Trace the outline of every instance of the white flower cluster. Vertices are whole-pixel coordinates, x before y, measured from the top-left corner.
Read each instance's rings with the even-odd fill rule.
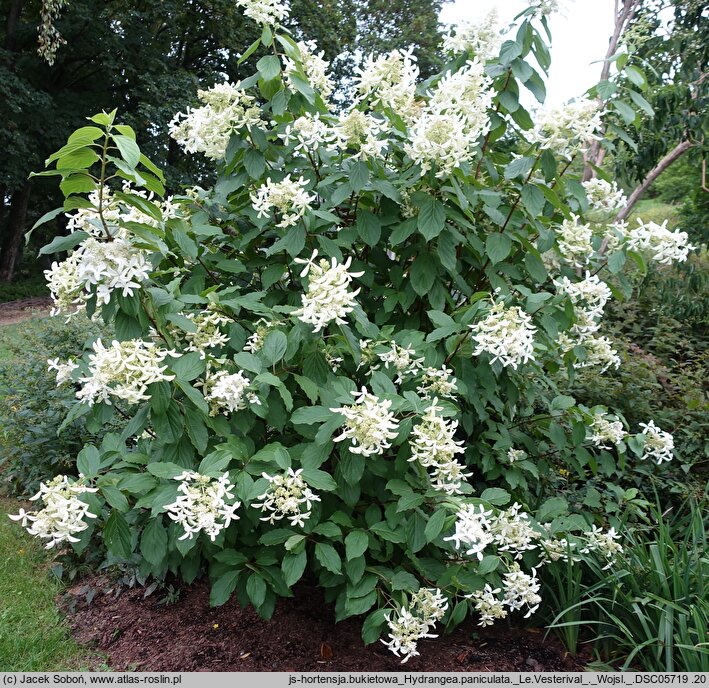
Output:
[[[475,556],[481,561],[484,556],[483,552],[488,545],[493,542],[493,537],[490,531],[490,518],[492,514],[492,510],[486,511],[481,503],[477,508],[473,505],[465,504],[457,513],[455,528],[455,533],[451,536],[444,538],[444,541],[452,541],[457,550],[466,546],[466,555]]]
[[[421,422],[412,428],[410,444],[412,455],[408,461],[416,461],[423,467],[431,470],[431,481],[433,488],[452,495],[461,493],[461,486],[464,480],[473,473],[464,471],[466,467],[455,459],[455,454],[464,453],[463,440],[456,441],[454,437],[458,427],[458,421],[448,421],[436,413],[441,410],[436,405],[438,400],[434,398],[431,405],[421,418]]]
[[[319,113],[314,115],[308,113],[294,120],[292,123],[288,124],[284,132],[283,139],[287,145],[292,139],[298,142],[293,150],[306,152],[317,151],[321,146],[328,147],[333,145],[336,137],[333,129],[329,127],[327,123],[321,119]]]
[[[39,492],[30,498],[30,502],[41,500],[43,506],[39,511],[27,512],[22,508],[17,515],[8,515],[12,520],[19,521],[29,534],[49,541],[45,549],[49,549],[63,542],[74,543],[80,541],[75,535],[86,529],[88,525],[84,519],[97,517],[97,515],[89,512],[89,505],[79,499],[79,495],[97,492],[97,488],[91,488],[81,484],[81,475],[79,482],[71,481],[67,476],[60,475],[46,483],[41,483]]]
[[[335,147],[342,151],[347,151],[352,159],[381,158],[387,145],[387,139],[382,136],[389,131],[389,126],[386,121],[368,113],[364,113],[357,109],[352,109],[348,112],[342,113],[332,131],[335,138]]]
[[[271,511],[270,515],[261,518],[262,521],[267,521],[272,524],[276,521],[285,518],[289,520],[292,526],[305,526],[304,521],[310,517],[313,502],[320,501],[320,497],[313,492],[302,477],[302,468],[295,471],[289,467],[286,473],[273,476],[263,472],[262,476],[270,483],[267,490],[256,499],[264,500],[260,503],[253,503],[252,506],[264,512]],[[300,511],[305,504],[306,511]]]
[[[415,358],[416,354],[415,350],[410,347],[403,347],[398,345],[392,341],[390,350],[377,355],[382,362],[387,370],[391,365],[397,374],[395,381],[396,385],[402,383],[405,377],[414,376],[423,368],[424,357]]]
[[[71,316],[83,309],[94,287],[97,295],[97,305],[107,304],[110,300],[112,291],[120,290],[124,296],[131,296],[135,290],[140,289],[142,281],[148,279],[151,265],[145,252],[137,248],[124,236],[118,235],[107,241],[100,241],[92,237],[88,238],[62,263],[53,262],[51,268],[44,272],[54,304],[51,315],[65,314]]]
[[[471,338],[476,342],[477,346],[472,355],[477,356],[485,352],[492,355],[491,364],[499,360],[504,367],[511,366],[515,369],[521,364],[534,359],[534,334],[536,330],[529,315],[516,306],[506,308],[502,301],[494,304],[486,316],[480,321],[470,326],[474,333]]]
[[[495,620],[507,617],[506,607],[511,611],[520,610],[526,605],[528,609],[525,618],[530,617],[537,609],[542,600],[539,594],[541,585],[536,575],[536,569],[532,569],[531,575],[522,572],[518,564],[513,563],[508,571],[503,575],[503,589],[499,588],[494,589],[487,583],[483,590],[465,596],[475,601],[474,605],[480,616],[479,625],[483,627],[493,625]],[[497,596],[502,592],[502,597]]]
[[[328,73],[329,62],[323,59],[324,51],[317,51],[317,44],[313,41],[299,41],[297,45],[300,53],[302,70],[311,86],[325,99],[330,96],[334,88],[332,80]],[[287,82],[294,90],[293,77],[299,70],[297,64],[289,58],[285,58],[284,70]]]
[[[591,209],[607,213],[613,213],[626,205],[627,199],[622,190],[619,189],[615,181],[610,183],[598,178],[593,178],[582,183]]]
[[[640,427],[643,427],[642,433],[645,437],[644,453],[641,460],[650,459],[656,460],[659,466],[664,461],[670,462],[673,458],[674,442],[672,434],[659,428],[652,419],[647,423],[640,423]]]
[[[415,90],[419,72],[416,62],[411,50],[393,50],[387,54],[374,58],[371,54],[366,60],[362,67],[356,68],[356,84],[360,102],[368,100],[372,106],[380,106],[385,109],[391,109],[406,120],[412,115],[416,108],[415,101]]]
[[[187,113],[178,113],[169,124],[169,135],[189,153],[204,153],[209,159],[220,160],[224,158],[231,135],[240,128],[255,126],[261,122],[260,109],[254,102],[254,98],[246,93],[241,87],[239,81],[235,84],[226,82],[216,85],[208,90],[198,90],[198,97],[203,106],[196,108],[188,108]]]
[[[465,66],[456,72],[444,75],[433,92],[429,92],[429,102],[414,122],[410,131],[410,140],[404,147],[407,154],[425,172],[435,165],[437,178],[447,176],[456,168],[473,160],[475,147],[479,138],[489,127],[488,109],[491,103],[490,80],[485,74],[483,64],[477,60],[467,62]]]
[[[444,365],[440,368],[429,367],[423,370],[422,378],[418,387],[417,391],[422,397],[427,399],[431,396],[445,398],[453,398],[458,391],[456,378],[453,375],[453,370]]]
[[[72,381],[72,372],[80,367],[71,359],[61,364],[58,357],[54,359],[48,359],[47,362],[49,371],[56,370],[56,381],[57,387]]]
[[[318,332],[333,321],[337,324],[346,324],[345,318],[354,308],[356,304],[355,297],[359,294],[360,288],[350,292],[349,288],[354,278],[361,277],[365,272],[348,272],[352,261],[351,257],[341,264],[333,257],[329,263],[325,258],[315,262],[318,254],[317,248],[308,260],[296,258],[294,262],[305,265],[299,276],[304,277],[310,273],[307,293],[302,295],[302,307],[292,313],[300,320],[315,327],[314,332]]]
[[[608,416],[603,411],[599,411],[594,414],[590,429],[591,433],[589,438],[592,443],[599,448],[604,449],[609,449],[613,445],[618,445],[623,441],[626,435],[622,422],[615,416]]]
[[[593,253],[592,239],[593,233],[590,224],[584,224],[579,222],[578,216],[572,214],[572,219],[567,219],[563,221],[561,225],[555,228],[557,236],[557,242],[562,258],[574,267],[582,267],[589,262]]]
[[[597,553],[604,557],[608,561],[602,570],[606,570],[612,567],[618,555],[623,554],[623,546],[618,542],[620,535],[611,527],[606,533],[596,526],[592,526],[592,530],[584,534],[588,537],[586,545],[581,551],[582,554]]]
[[[443,47],[445,51],[456,54],[468,51],[481,61],[485,62],[496,56],[499,52],[501,41],[499,29],[497,25],[498,19],[497,11],[494,7],[480,22],[465,22],[454,27],[444,36]]]
[[[384,453],[391,445],[390,441],[398,435],[398,423],[390,409],[392,402],[388,400],[380,401],[378,397],[368,392],[367,387],[362,387],[360,392],[351,392],[356,397],[353,405],[329,409],[333,412],[339,413],[345,417],[345,428],[341,434],[333,439],[334,443],[349,439],[353,442],[349,452],[366,456]]]
[[[292,179],[289,173],[281,182],[272,182],[270,177],[258,190],[250,195],[251,200],[258,217],[268,217],[272,211],[278,211],[282,216],[282,220],[275,225],[278,227],[285,228],[295,225],[300,218],[312,207],[312,203],[317,199],[316,195],[306,192],[307,182],[302,176],[297,180]]]
[[[256,353],[262,349],[265,338],[270,331],[281,323],[277,321],[271,321],[261,318],[255,322],[256,329],[248,338],[244,346],[244,351]]]
[[[240,501],[228,502],[234,499],[233,491],[235,488],[229,479],[228,473],[224,473],[219,479],[213,479],[193,471],[186,471],[174,478],[181,483],[178,489],[179,494],[175,502],[164,506],[168,516],[185,530],[179,540],[191,539],[200,532],[205,532],[213,542],[221,531],[229,527],[231,521],[240,519],[235,512],[241,505]]]
[[[224,325],[232,323],[232,319],[211,309],[197,313],[188,313],[185,317],[196,325],[196,332],[185,332],[185,338],[188,342],[187,351],[199,353],[201,359],[205,359],[209,349],[226,345],[229,340],[229,336],[223,333],[219,328]]]
[[[409,605],[398,610],[395,618],[391,619],[391,612],[387,617],[390,641],[381,640],[396,657],[403,657],[402,664],[407,662],[411,657],[419,655],[417,644],[420,639],[427,638],[436,638],[437,634],[431,633],[437,622],[442,619],[449,605],[448,600],[438,588],[434,589],[423,588],[412,595]]]
[[[537,126],[527,135],[532,143],[539,143],[541,148],[548,149],[560,156],[570,160],[578,150],[584,150],[588,143],[599,138],[598,133],[602,125],[601,118],[602,114],[596,101],[581,99],[573,103],[549,110],[540,114]]]
[[[164,374],[169,365],[162,365],[168,356],[179,357],[176,352],[159,348],[155,343],[141,340],[131,340],[120,342],[114,340],[109,348],[105,347],[99,338],[93,345],[93,353],[89,355],[89,376],[80,378],[82,389],[75,394],[81,402],[91,405],[97,402],[111,403],[111,395],[132,404],[151,399],[147,389],[148,385],[157,382],[174,380],[174,375]]]
[[[688,243],[688,233],[679,230],[671,231],[667,228],[667,219],[660,225],[651,221],[646,223],[638,217],[638,226],[627,233],[627,245],[630,250],[647,254],[651,259],[663,264],[670,264],[674,262],[683,262],[687,260],[689,252],[695,248]]]
[[[611,297],[612,293],[609,287],[595,275],[591,275],[587,270],[585,278],[577,282],[571,282],[566,276],[554,281],[557,293],[567,295],[573,303],[577,321],[572,330],[572,334],[582,337],[596,333],[600,327],[598,322],[602,317],[605,306]]]
[[[247,391],[252,381],[241,371],[231,375],[227,371],[221,370],[214,373],[208,373],[204,385],[205,399],[210,405],[210,415],[215,416],[220,413],[227,416],[232,413],[247,408],[247,402],[260,405],[260,401],[255,393]]]
[[[245,16],[260,24],[270,26],[275,25],[288,17],[290,10],[288,2],[281,0],[236,0],[238,6],[243,7]]]
[[[510,463],[514,463],[518,461],[521,461],[526,459],[528,455],[524,450],[520,449],[510,448],[507,453],[507,458]]]
[[[515,559],[521,559],[525,551],[536,549],[535,540],[539,539],[539,533],[532,528],[529,515],[521,510],[521,505],[515,502],[512,506],[505,510],[501,511],[490,520],[490,531],[495,542],[498,546],[498,551],[508,552],[513,555]]]

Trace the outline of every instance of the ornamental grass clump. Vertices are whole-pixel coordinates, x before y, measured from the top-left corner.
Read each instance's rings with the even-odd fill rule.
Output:
[[[368,58],[354,80],[350,102],[337,110],[326,63],[315,46],[296,42],[283,26],[288,6],[274,0],[239,0],[247,16],[264,25],[261,37],[240,58],[259,54],[255,73],[237,85],[219,84],[199,92],[200,105],[176,117],[170,133],[185,151],[213,162],[218,178],[213,188],[191,188],[165,202],[163,174],[140,152],[133,129],[116,123],[116,112],[98,114],[47,161],[62,178],[73,231],[44,250],[71,252],[49,272],[58,313],[80,309],[114,325],[116,341],[66,361],[51,360],[58,382],[78,388],[72,415],[107,422],[115,412],[130,419],[123,433],[81,453],[77,465],[92,493],[91,518],[70,542],[81,553],[93,537],[102,538],[113,561],[138,560],[141,576],[210,577],[212,604],[221,605],[234,593],[266,618],[302,577],[320,586],[340,619],[364,614],[363,639],[369,643],[388,633],[387,647],[404,661],[418,654],[417,642],[474,614],[483,626],[510,615],[531,616],[545,595],[538,573],[549,561],[577,562],[580,550],[609,566],[622,548],[622,524],[592,502],[568,501],[563,490],[542,492],[562,475],[583,483],[601,461],[631,466],[642,458],[671,459],[672,443],[651,421],[638,433],[610,408],[582,406],[556,388],[581,366],[610,367],[617,356],[602,332],[605,302],[630,288],[621,270],[627,256],[642,266],[645,244],[655,259],[683,256],[630,234],[584,215],[601,204],[598,186],[585,190],[568,166],[601,132],[605,112],[586,100],[534,122],[517,98],[522,87],[544,100],[543,80],[527,58],[549,68],[542,7],[536,5],[519,15],[516,38],[498,41],[489,23],[452,34],[445,42],[449,60],[440,74],[421,83],[414,55],[403,50]],[[86,277],[88,254],[110,256],[102,265]],[[112,191],[115,176],[130,184]]]

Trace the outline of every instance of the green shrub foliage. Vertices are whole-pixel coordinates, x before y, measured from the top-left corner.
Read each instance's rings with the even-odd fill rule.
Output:
[[[80,552],[99,533],[114,561],[139,556],[142,574],[176,573],[189,582],[207,570],[216,606],[234,594],[269,618],[279,597],[306,575],[334,602],[338,619],[364,614],[363,639],[372,643],[385,632],[388,647],[405,660],[417,653],[416,640],[474,613],[483,625],[513,613],[532,615],[541,600],[536,568],[575,549],[596,553],[605,566],[620,551],[618,521],[605,516],[601,501],[570,508],[558,479],[593,477],[602,466],[648,461],[657,467],[672,458],[672,437],[648,419],[633,429],[606,407],[581,405],[558,389],[581,366],[612,372],[620,360],[598,328],[606,300],[630,291],[623,264],[687,259],[687,235],[651,223],[634,227],[610,223],[623,195],[606,179],[584,185],[568,173],[570,163],[600,130],[603,114],[595,101],[581,100],[533,119],[519,102],[523,88],[544,100],[544,81],[529,60],[549,69],[546,17],[537,5],[523,12],[507,41],[486,26],[447,37],[448,61],[441,74],[419,83],[416,63],[405,50],[367,60],[355,82],[349,108],[334,112],[326,64],[310,45],[295,42],[278,24],[283,7],[243,0],[247,15],[263,24],[263,35],[241,57],[245,62],[261,43],[270,51],[241,84],[219,84],[199,94],[200,103],[172,122],[172,135],[186,151],[211,159],[219,172],[217,184],[163,200],[163,176],[138,149],[135,133],[108,113],[97,114],[48,160],[48,174],[60,175],[72,232],[53,241],[44,252],[73,251],[47,273],[58,315],[84,311],[115,326],[116,341],[96,341],[90,354],[57,370],[61,382],[77,385],[77,404],[69,414],[107,422],[118,412],[130,419],[122,435],[80,451],[77,482],[58,479],[44,486],[37,512],[18,516],[31,531],[55,544],[68,541]],[[619,496],[629,505],[638,497],[637,490]]]

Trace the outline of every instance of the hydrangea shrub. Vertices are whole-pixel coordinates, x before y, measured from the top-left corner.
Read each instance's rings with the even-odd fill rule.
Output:
[[[162,173],[140,152],[134,131],[115,122],[116,112],[96,115],[47,161],[61,179],[72,231],[43,249],[72,252],[46,272],[58,316],[83,311],[112,323],[117,336],[68,362],[51,361],[58,383],[76,385],[77,404],[71,414],[107,421],[115,412],[131,419],[122,435],[108,435],[100,447],[86,446],[77,459],[78,480],[58,479],[41,493],[54,496],[41,513],[20,516],[53,545],[67,539],[78,552],[100,535],[113,561],[133,561],[144,575],[176,574],[189,582],[206,570],[217,606],[234,594],[266,617],[304,576],[322,588],[340,619],[364,614],[363,639],[384,641],[404,661],[417,654],[417,641],[474,613],[482,626],[514,613],[530,616],[543,600],[537,570],[547,562],[596,556],[609,566],[621,550],[619,524],[599,510],[550,495],[560,473],[583,479],[603,466],[672,458],[673,438],[650,420],[639,432],[606,407],[582,407],[558,388],[587,366],[610,371],[621,363],[600,325],[607,300],[629,292],[623,264],[687,259],[687,235],[650,224],[632,230],[612,217],[625,200],[615,184],[603,179],[582,183],[568,168],[599,133],[604,114],[596,101],[583,100],[533,117],[519,102],[522,88],[544,101],[544,81],[528,58],[548,70],[546,2],[519,15],[514,35],[503,42],[489,20],[446,37],[447,63],[440,74],[420,83],[414,56],[403,50],[367,59],[354,84],[349,106],[339,110],[328,100],[334,88],[315,46],[294,40],[280,25],[288,9],[274,0],[240,0],[248,16],[263,24],[262,36],[240,59],[263,50],[252,77],[199,92],[199,106],[175,116],[170,133],[187,152],[210,159],[219,173],[215,186],[165,198]]]

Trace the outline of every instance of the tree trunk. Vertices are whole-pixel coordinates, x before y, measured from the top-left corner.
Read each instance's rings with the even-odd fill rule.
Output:
[[[644,180],[636,187],[629,197],[626,205],[617,216],[616,220],[623,220],[627,218],[633,207],[652,184],[665,170],[685,153],[695,144],[686,140],[681,142],[663,158],[659,162],[648,174]]]
[[[13,52],[15,48],[15,38],[17,25],[21,12],[24,0],[11,0],[9,7],[6,23],[6,30],[5,49],[10,52]]]
[[[28,204],[31,190],[31,185],[27,183],[13,194],[10,208],[2,235],[2,243],[0,251],[0,282],[8,283],[12,281],[21,242],[24,234]]]

